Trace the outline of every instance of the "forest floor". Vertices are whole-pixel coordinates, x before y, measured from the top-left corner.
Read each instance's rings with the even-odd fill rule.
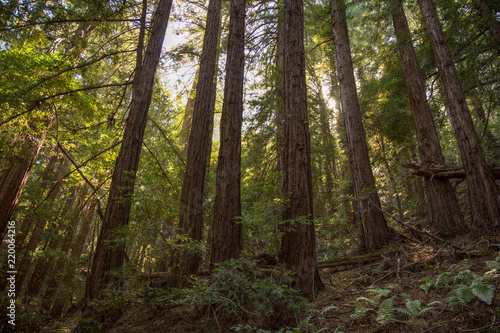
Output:
[[[145,302],[138,302],[128,307],[121,318],[111,328],[110,333],[157,332],[182,333],[195,332],[280,332],[418,332],[500,332],[500,240],[484,238],[474,243],[465,237],[453,241],[453,245],[435,242],[410,242],[393,244],[368,260],[360,260],[355,255],[328,263],[320,263],[320,272],[325,288],[310,308],[291,314],[285,311],[277,312],[272,316],[288,316],[292,318],[282,318],[285,329],[260,328],[254,319],[236,326],[234,318],[217,314],[213,308],[195,312],[170,307],[154,306]],[[452,296],[456,302],[462,302],[461,306],[449,303]],[[70,326],[76,321],[74,316],[65,323]],[[493,289],[494,297],[487,299]],[[422,287],[429,287],[426,292]]]

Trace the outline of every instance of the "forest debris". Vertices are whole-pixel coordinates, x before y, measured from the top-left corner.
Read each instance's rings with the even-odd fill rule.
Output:
[[[318,262],[319,268],[328,268],[340,266],[355,265],[363,264],[375,261],[382,259],[382,255],[379,253],[364,255],[350,257],[345,257],[327,260],[323,260]]]
[[[415,170],[411,175],[433,178],[447,179],[452,178],[465,178],[465,171],[463,167],[453,167],[447,168],[443,166],[437,165],[433,165],[417,163],[402,163],[402,167],[409,168]],[[500,179],[500,166],[492,166],[489,168],[492,173],[495,179]]]

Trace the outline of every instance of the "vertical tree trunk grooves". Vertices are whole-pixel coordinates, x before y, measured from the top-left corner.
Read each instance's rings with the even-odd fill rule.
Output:
[[[197,242],[202,240],[203,218],[203,206],[205,175],[207,167],[207,161],[210,155],[211,139],[214,111],[213,107],[215,83],[215,71],[221,11],[221,0],[210,0],[208,8],[207,18],[197,86],[195,102],[193,112],[191,128],[189,136],[186,168],[181,195],[180,206],[179,229],[191,240]],[[201,257],[200,253],[182,253],[173,259],[172,276],[174,284],[185,284],[184,277],[197,272]]]
[[[362,251],[380,248],[389,242],[390,235],[386,221],[380,209],[380,201],[375,186],[375,182],[371,167],[359,103],[357,93],[349,42],[348,30],[345,15],[345,5],[344,0],[332,0],[332,22],[334,34],[335,53],[337,64],[338,79],[340,88],[341,101],[347,140],[347,146],[356,201],[356,217],[361,224],[359,243],[359,249]]]
[[[238,220],[241,215],[240,183],[241,173],[241,136],[243,105],[244,63],[245,13],[246,0],[231,0],[230,20],[226,66],[226,73],[220,132],[221,133],[217,172],[211,255],[211,263],[223,262],[229,259],[238,257],[243,248],[242,227]]]
[[[283,188],[285,199],[285,205],[282,216],[283,223],[282,228],[283,233],[281,247],[282,261],[295,272],[295,287],[301,290],[306,297],[314,299],[323,287],[318,268],[316,257],[316,243],[313,210],[313,202],[310,139],[307,104],[307,91],[305,70],[304,31],[303,0],[284,0],[284,7],[284,149],[284,177]]]
[[[423,163],[443,165],[445,163],[431,111],[426,96],[424,78],[420,69],[414,48],[411,42],[411,35],[401,0],[394,0],[392,13],[394,28],[399,46],[410,104],[417,134],[420,158]],[[464,220],[456,196],[448,179],[425,178],[425,187],[428,199],[428,221],[432,230],[439,233],[443,237],[448,238],[456,236],[464,227]]]
[[[437,64],[440,80],[443,86],[448,108],[450,120],[454,130],[466,176],[473,228],[482,232],[498,232],[500,225],[500,193],[482,152],[460,82],[456,68],[448,48],[438,16],[432,0],[418,0],[425,26]]]
[[[132,89],[132,100],[129,115],[126,122],[121,147],[116,162],[112,178],[106,211],[97,243],[90,272],[87,278],[85,296],[85,305],[82,312],[82,320],[96,315],[94,307],[90,304],[93,300],[101,298],[105,287],[115,281],[110,272],[121,267],[124,259],[124,250],[123,245],[114,243],[115,234],[118,229],[128,224],[131,207],[131,203],[144,133],[147,121],[147,116],[152,96],[157,66],[159,62],[163,43],[172,4],[172,0],[159,0],[151,33],[141,66],[136,66],[141,69],[135,73]],[[81,321],[74,332],[90,331],[92,327],[84,327]],[[137,52],[143,52],[139,48]]]

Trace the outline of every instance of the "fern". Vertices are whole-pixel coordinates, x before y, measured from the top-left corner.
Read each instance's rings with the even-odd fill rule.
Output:
[[[490,305],[493,299],[494,295],[494,287],[491,285],[482,283],[474,286],[471,286],[471,290],[474,295],[482,301]]]
[[[418,317],[420,316],[424,313],[435,308],[432,306],[441,303],[438,301],[429,302],[428,307],[422,308],[422,302],[419,300],[412,300],[409,294],[402,294],[402,296],[405,300],[406,309],[399,308],[395,309],[405,314],[409,317]]]
[[[358,298],[355,303],[355,312],[352,314],[350,316],[351,319],[356,320],[361,318],[371,309],[363,306],[359,301],[359,298]]]
[[[384,325],[394,323],[394,319],[393,315],[394,311],[393,304],[393,300],[395,296],[386,299],[380,304],[376,319],[380,324]]]

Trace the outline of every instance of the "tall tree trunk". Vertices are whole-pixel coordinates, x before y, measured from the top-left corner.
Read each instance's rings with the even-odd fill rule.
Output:
[[[352,177],[354,193],[356,200],[356,217],[361,224],[359,242],[359,249],[362,251],[380,248],[388,243],[390,236],[386,221],[380,209],[380,201],[375,186],[375,182],[371,167],[359,103],[357,93],[349,42],[348,30],[345,15],[345,5],[344,0],[332,0],[332,22],[334,34],[335,53],[337,64],[337,68],[341,97],[342,108],[346,133],[347,145]]]
[[[226,73],[220,132],[220,145],[217,172],[211,255],[211,263],[223,262],[229,259],[238,257],[243,248],[242,227],[238,220],[241,215],[240,181],[241,175],[241,136],[243,105],[244,59],[245,17],[246,0],[231,0],[230,20],[226,66]]]
[[[284,129],[283,125],[284,121],[284,98],[283,94],[284,84],[284,38],[283,15],[282,11],[283,7],[283,0],[278,0],[278,7],[277,39],[276,44],[276,57],[275,61],[276,69],[275,92],[276,104],[276,109],[275,113],[276,121],[276,141],[277,171],[279,174],[279,181],[278,185],[279,193],[283,195],[284,161],[284,141],[283,137]]]
[[[207,162],[210,155],[212,128],[213,128],[214,107],[215,71],[221,11],[221,0],[210,0],[208,9],[201,61],[191,128],[189,138],[185,173],[181,195],[180,208],[179,228],[190,240],[198,242],[202,240],[203,220],[203,206],[205,175],[207,167]],[[172,274],[175,284],[186,284],[184,277],[196,273],[201,259],[200,253],[180,253],[175,259]]]
[[[152,29],[147,48],[142,61],[142,44],[138,48],[138,61],[132,87],[132,100],[129,115],[127,119],[120,151],[117,158],[112,178],[106,211],[97,243],[90,272],[87,278],[85,296],[85,305],[82,311],[82,319],[96,316],[95,309],[91,304],[92,301],[103,297],[103,291],[106,286],[117,281],[109,273],[121,267],[123,263],[125,251],[123,244],[115,243],[116,232],[119,228],[128,224],[136,175],[138,167],[148,112],[151,101],[157,66],[159,62],[163,43],[172,4],[172,0],[159,0]],[[78,332],[92,329],[91,328],[80,325],[74,330]]]
[[[497,43],[500,45],[500,23],[495,17],[492,9],[485,0],[472,0],[476,9],[480,15],[487,24],[491,34]]]
[[[336,169],[336,162],[333,156],[334,156],[336,149],[328,118],[328,110],[322,91],[323,91],[321,81],[312,65],[308,65],[306,69],[315,87],[313,94],[317,104],[318,104],[319,122],[321,132],[322,152],[323,157],[320,161],[320,168],[323,164],[325,179],[324,190],[326,193],[326,198],[327,202],[325,205],[326,214],[330,214],[336,211],[336,207],[333,206],[333,196],[334,180],[337,176]]]
[[[283,188],[285,199],[285,207],[282,214],[283,224],[283,231],[281,247],[282,261],[295,272],[295,287],[301,290],[306,297],[314,299],[323,287],[318,268],[316,257],[316,243],[313,210],[313,201],[310,139],[307,104],[307,91],[305,71],[304,30],[303,0],[285,0],[284,5],[284,145],[284,177]]]
[[[30,137],[26,137],[22,139],[23,143],[19,153],[10,157],[11,160],[7,168],[3,170],[0,180],[0,242],[2,241],[7,228],[7,224],[10,219],[30,173],[35,160],[45,139],[47,133],[44,129],[41,135]]]
[[[475,130],[455,66],[447,45],[441,25],[435,8],[431,0],[418,0],[428,37],[429,37],[447,102],[450,120],[455,132],[467,181],[473,229],[483,232],[497,232],[500,225],[500,192],[483,155]]]
[[[394,27],[399,46],[410,104],[412,111],[417,134],[420,157],[422,163],[443,165],[445,162],[431,111],[426,99],[425,82],[419,66],[415,51],[411,42],[411,35],[401,0],[396,0],[393,4],[393,10],[392,14]],[[456,196],[448,179],[425,178],[425,187],[428,199],[428,221],[432,230],[439,233],[442,237],[449,238],[456,236],[464,227],[464,220]]]

